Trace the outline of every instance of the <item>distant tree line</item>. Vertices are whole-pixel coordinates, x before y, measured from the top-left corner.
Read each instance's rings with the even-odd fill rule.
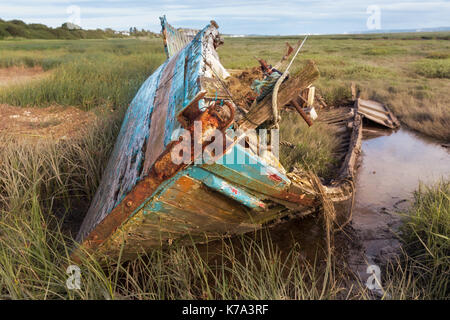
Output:
[[[109,28],[104,30],[100,29],[92,30],[84,30],[80,28],[75,29],[71,27],[71,24],[65,23],[60,27],[54,28],[49,27],[43,24],[27,24],[20,20],[15,20],[5,21],[0,18],[0,40],[8,38],[44,39],[92,39],[115,38],[119,38],[128,36],[123,32],[117,32]],[[134,29],[130,28],[131,32],[130,33],[131,36],[157,36],[153,33],[145,30],[139,31],[135,28]]]
[[[139,30],[135,27],[130,27],[129,32],[129,33],[131,36],[140,37],[159,36],[159,35],[147,30],[142,29],[140,30]]]

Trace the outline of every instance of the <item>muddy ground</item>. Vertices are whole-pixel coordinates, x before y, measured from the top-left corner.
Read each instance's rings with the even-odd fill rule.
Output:
[[[95,115],[90,112],[86,112],[74,107],[52,106],[44,108],[32,107],[26,108],[13,106],[5,104],[0,104],[0,134],[12,136],[16,138],[27,138],[34,139],[38,138],[65,139],[73,136],[79,133],[81,129],[90,123],[95,119]],[[0,87],[4,87],[14,85],[21,84],[47,76],[50,72],[46,72],[39,66],[31,68],[13,66],[8,68],[0,68]]]
[[[43,67],[38,66],[31,68],[29,68],[14,66],[7,68],[0,68],[0,87],[5,86],[20,84],[47,76],[51,72],[44,72]]]
[[[66,139],[76,135],[86,126],[93,122],[96,116],[92,113],[83,111],[73,107],[52,106],[44,108],[33,107],[29,108],[16,107],[4,104],[0,104],[0,133],[3,135],[9,135],[18,138],[39,138]]]

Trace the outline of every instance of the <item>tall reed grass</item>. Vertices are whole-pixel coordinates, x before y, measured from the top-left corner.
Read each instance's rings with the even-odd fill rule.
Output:
[[[339,143],[338,139],[335,133],[336,128],[327,124],[318,122],[309,127],[297,112],[283,112],[281,116],[280,129],[280,141],[286,141],[292,144],[289,146],[281,145],[280,150],[280,161],[287,171],[294,169],[292,167],[297,167],[314,172],[322,178],[330,178],[334,172],[337,161],[334,156],[334,152]]]
[[[78,43],[72,43],[64,48],[56,48],[52,53],[42,49],[36,50],[32,43],[25,42],[20,46],[14,46],[0,43],[0,50],[4,49],[4,53],[0,59],[0,66],[5,67],[16,65],[22,65],[27,67],[40,66],[45,70],[51,70],[50,75],[38,81],[0,88],[0,102],[17,106],[47,106],[56,104],[66,106],[76,106],[85,110],[89,110],[96,107],[117,108],[126,106],[131,100],[143,82],[165,59],[161,46],[156,46],[154,41],[134,40],[123,40],[119,42],[115,40],[85,40]]]
[[[66,267],[71,264],[69,255],[74,245],[73,238],[98,184],[119,127],[120,119],[105,119],[75,141],[45,142],[15,141],[3,137],[0,144],[0,271],[0,294],[2,299],[374,299],[373,295],[344,268],[337,253],[318,250],[316,259],[307,260],[299,243],[288,249],[276,246],[265,231],[256,236],[246,235],[232,241],[225,239],[215,244],[221,250],[210,250],[209,245],[175,246],[153,250],[131,262],[122,263],[120,259],[110,262],[106,267],[99,264],[103,257],[83,255],[79,266],[81,270],[81,288],[73,291],[66,286],[67,278]],[[423,188],[416,193],[416,200],[405,228],[405,258],[388,266],[383,279],[384,299],[393,298],[405,299],[448,298],[449,247],[449,182],[429,189]]]
[[[103,118],[77,138],[56,141],[18,140],[0,134],[0,297],[4,299],[260,299],[366,299],[374,297],[359,283],[350,288],[347,276],[337,264],[339,256],[328,256],[327,263],[320,259],[306,261],[298,244],[289,250],[281,251],[268,238],[262,240],[246,236],[237,244],[226,240],[220,241],[221,251],[212,255],[203,246],[173,247],[153,250],[131,262],[114,261],[107,267],[100,266],[97,259],[86,254],[79,265],[81,269],[81,290],[70,290],[66,285],[66,267],[69,263],[69,254],[74,245],[73,238],[100,180],[120,126],[121,116],[120,111],[115,118]],[[163,57],[162,52],[154,53],[148,43],[128,42],[90,42],[80,41],[65,48],[61,42],[48,42],[44,45],[60,51],[52,57],[59,62],[48,68],[53,72],[52,77],[27,87],[8,88],[0,91],[1,101],[19,105],[45,105],[53,103],[76,105],[88,109],[102,104],[123,111],[140,82]],[[387,266],[383,280],[384,298],[415,299],[431,298],[448,299],[449,259],[449,182],[444,182],[437,186],[418,190],[404,233],[405,256]],[[362,70],[366,78],[372,72],[385,72],[382,68],[359,68],[344,59],[356,54],[353,39],[329,39],[317,38],[305,54],[311,58],[317,57],[328,62],[328,74],[338,76],[346,74],[343,82],[331,85],[330,79],[321,80],[321,84],[330,83],[322,92],[330,92],[330,101],[338,101],[347,90],[346,80],[357,76]],[[304,163],[317,163],[316,171],[325,170],[328,163],[332,141],[321,133],[327,128],[318,128],[302,138],[306,149],[302,150]],[[233,42],[227,59],[238,59],[232,63],[239,67],[254,48],[262,48],[261,54],[279,56],[276,46],[262,42]],[[39,50],[39,42],[2,43],[0,47],[13,51]],[[380,59],[387,54],[394,58],[399,53],[387,51],[383,55],[370,51],[366,55]],[[420,43],[408,43],[405,47],[408,52],[413,51]],[[337,60],[341,60],[342,70],[333,70]],[[366,51],[372,44],[367,44],[356,50]],[[36,63],[41,66],[43,60],[37,59]],[[433,51],[438,44],[431,42]],[[382,64],[382,60],[376,60],[374,64]],[[242,55],[235,56],[238,48]],[[276,39],[281,44],[286,39]]]
[[[385,269],[386,277],[386,284],[385,289],[388,297],[395,299],[450,299],[450,180],[442,180],[433,185],[420,185],[418,190],[414,194],[414,202],[408,213],[404,214],[405,222],[401,231],[403,246],[402,252],[396,260],[389,262]]]

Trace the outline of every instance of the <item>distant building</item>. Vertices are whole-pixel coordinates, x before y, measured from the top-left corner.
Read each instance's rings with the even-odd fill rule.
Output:
[[[62,28],[63,28],[71,30],[79,30],[83,29],[79,26],[70,22],[65,22],[67,23],[62,24]]]
[[[118,34],[126,36],[130,36],[130,33],[126,31],[115,31],[114,34]]]

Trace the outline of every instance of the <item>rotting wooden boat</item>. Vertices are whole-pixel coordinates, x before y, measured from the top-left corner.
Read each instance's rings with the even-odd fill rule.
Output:
[[[248,134],[236,136],[235,131],[255,129],[272,117],[273,108],[270,94],[247,111],[235,105],[224,82],[229,73],[220,63],[216,48],[222,43],[217,24],[213,21],[198,33],[174,29],[163,16],[161,21],[165,49],[168,59],[145,81],[128,108],[113,151],[97,191],[77,236],[78,246],[71,255],[75,261],[83,251],[103,254],[114,258],[121,254],[123,260],[131,259],[138,254],[151,248],[178,243],[204,242],[251,231],[270,225],[292,216],[302,216],[316,211],[320,208],[324,195],[332,201],[347,201],[353,196],[353,172],[361,141],[361,117],[351,108],[337,109],[325,112],[322,121],[338,126],[342,135],[340,153],[340,170],[334,179],[324,184],[306,172],[286,172],[269,147],[258,140],[248,139]],[[318,76],[317,67],[311,61],[297,77],[292,77],[279,86],[278,105],[283,106],[295,101]],[[180,154],[180,146],[186,147],[187,161],[175,161],[175,156]],[[209,149],[213,141],[223,139],[220,152]],[[282,68],[289,54],[285,54],[277,66]],[[272,146],[278,142],[271,137]],[[200,134],[194,130],[201,126]],[[216,133],[221,133],[223,137],[217,138]],[[203,156],[207,161],[197,161]]]

